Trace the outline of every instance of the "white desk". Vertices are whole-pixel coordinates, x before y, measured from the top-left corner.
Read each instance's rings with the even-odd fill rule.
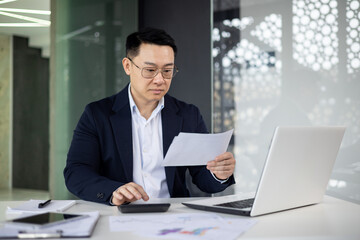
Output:
[[[257,220],[257,224],[238,238],[241,239],[304,239],[308,240],[312,239],[317,240],[330,239],[332,240],[337,239],[341,240],[348,239],[360,240],[360,205],[348,202],[331,197],[325,196],[323,202],[319,204],[287,211],[252,218]],[[77,212],[100,211],[101,216],[96,226],[91,239],[140,239],[140,237],[129,232],[109,232],[109,216],[115,216],[121,214],[116,207],[106,206],[106,205],[83,201],[79,201],[76,205],[67,210],[67,212]],[[181,202],[190,199],[163,199],[167,202],[173,203],[166,214],[198,211],[182,206]],[[20,201],[0,201],[0,222],[6,219],[5,213],[7,205],[13,207],[23,203]],[[229,215],[223,215],[227,217],[236,217],[241,218],[241,216]]]

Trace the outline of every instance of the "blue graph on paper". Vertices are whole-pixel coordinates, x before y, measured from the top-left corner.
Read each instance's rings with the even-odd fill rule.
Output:
[[[223,239],[234,239],[255,224],[255,221],[250,219],[228,218],[220,217],[219,215],[211,213],[178,213],[176,214],[132,214],[117,216],[111,216],[109,219],[110,230],[115,232],[118,231],[130,231],[136,234],[148,237],[183,239],[212,239],[216,240]]]

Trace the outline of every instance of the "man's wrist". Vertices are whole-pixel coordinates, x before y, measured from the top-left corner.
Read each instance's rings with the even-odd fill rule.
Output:
[[[216,175],[214,173],[210,172],[215,179],[222,184],[228,181],[229,180],[229,176],[228,178],[223,180],[216,177]]]

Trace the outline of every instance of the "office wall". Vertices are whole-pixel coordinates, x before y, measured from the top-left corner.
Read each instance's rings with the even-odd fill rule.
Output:
[[[49,59],[41,57],[41,49],[29,47],[27,38],[14,36],[13,39],[13,149],[12,174],[13,182],[12,187],[43,190],[48,190],[49,154],[49,93]]]
[[[212,67],[211,48],[212,44],[211,39],[211,25],[212,23],[211,0],[199,0],[195,1],[191,0],[174,1],[162,0],[151,0],[153,1],[139,0],[139,28],[146,27],[156,27],[166,30],[175,40],[178,47],[178,52],[175,63],[180,70],[173,80],[169,93],[183,101],[194,104],[199,107],[209,131],[212,131],[211,119],[212,87],[211,72]]]
[[[12,56],[12,40],[10,36],[0,35],[0,110],[0,167],[0,188],[10,188],[11,186],[11,140],[12,131],[11,124],[11,112],[12,114],[11,108],[12,86],[11,82],[12,62],[11,64]]]

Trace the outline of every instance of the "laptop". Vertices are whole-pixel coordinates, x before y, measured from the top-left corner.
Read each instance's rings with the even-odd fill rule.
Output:
[[[196,209],[231,214],[249,216],[255,216],[282,211],[315,204],[321,202],[325,192],[342,140],[345,131],[345,127],[337,126],[331,126],[291,127],[280,126],[276,128],[267,156],[261,177],[257,188],[256,193],[242,194],[231,195],[184,202],[182,204],[188,207]]]

